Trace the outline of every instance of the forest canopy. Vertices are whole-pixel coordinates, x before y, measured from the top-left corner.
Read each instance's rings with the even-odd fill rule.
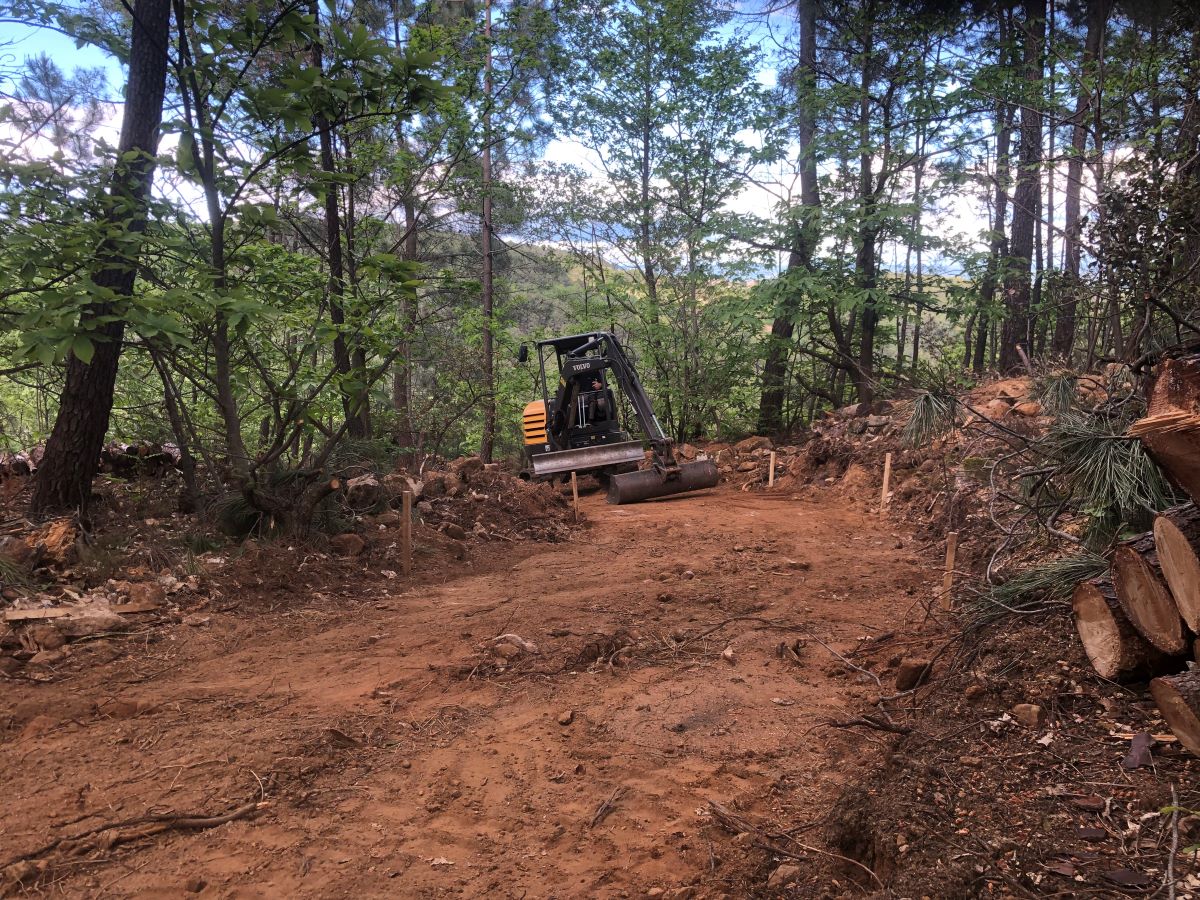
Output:
[[[460,0],[453,2],[158,0],[80,5],[24,0],[8,3],[0,88],[0,450],[47,444],[34,510],[84,506],[105,437],[167,442],[179,449],[189,504],[219,484],[234,484],[260,511],[301,520],[322,489],[319,474],[348,454],[417,460],[426,454],[515,457],[522,409],[534,382],[515,349],[530,338],[611,329],[633,349],[664,426],[675,439],[802,431],[827,410],[919,389],[945,390],[988,373],[1135,363],[1197,336],[1200,272],[1200,19],[1190,3],[1059,0],[949,4],[871,0],[727,5],[711,0]],[[39,51],[44,34],[103,52],[107,65],[77,68],[69,54]]]

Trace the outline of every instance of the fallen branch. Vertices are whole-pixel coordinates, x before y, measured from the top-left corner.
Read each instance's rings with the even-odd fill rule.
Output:
[[[896,734],[905,735],[912,733],[912,728],[908,726],[897,724],[883,717],[869,714],[865,714],[844,721],[830,720],[825,723],[828,727],[840,728],[849,728],[861,726]]]
[[[616,804],[626,792],[625,786],[618,786],[606,800],[599,806],[589,822],[589,828],[594,828],[599,824],[610,814],[615,810]]]
[[[174,830],[201,830],[215,827],[237,820],[247,818],[270,804],[266,802],[252,801],[224,814],[210,815],[178,814],[166,814],[145,816],[103,824],[74,835],[60,837],[37,849],[11,858],[0,867],[0,871],[7,871],[9,867],[27,861],[43,857],[56,850],[63,849],[75,855],[81,855],[99,849],[108,849],[130,841]],[[86,840],[103,834],[103,839]]]

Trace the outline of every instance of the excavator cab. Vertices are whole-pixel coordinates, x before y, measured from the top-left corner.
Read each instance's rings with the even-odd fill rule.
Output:
[[[542,340],[534,345],[537,356],[537,381],[543,398],[526,404],[523,415],[524,438],[529,477],[540,479],[560,477],[570,472],[594,474],[609,485],[608,502],[621,503],[714,486],[717,481],[717,469],[710,461],[679,465],[631,362],[617,338],[608,332],[595,332]],[[642,438],[633,438],[631,431],[637,431],[650,444],[652,469],[640,472],[636,470],[646,457]],[[633,412],[631,427],[623,422],[614,383]],[[523,345],[521,359],[525,361],[529,354]]]

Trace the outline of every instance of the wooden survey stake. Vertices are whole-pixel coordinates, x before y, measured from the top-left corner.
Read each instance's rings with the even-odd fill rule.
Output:
[[[405,490],[402,494],[402,568],[404,576],[411,575],[412,571],[412,508],[413,494],[411,490]]]
[[[951,592],[953,584],[958,536],[958,532],[948,532],[947,537],[947,544],[945,564],[945,571],[942,584],[941,601],[942,607],[948,609],[951,604]]]
[[[885,457],[882,490],[881,495],[880,514],[882,515],[888,504],[889,500],[891,469],[892,471],[892,452],[886,452]]]
[[[573,501],[574,517],[575,522],[578,523],[579,517],[579,497],[577,475],[576,471],[572,471],[571,476],[571,481]]]
[[[769,471],[768,486],[773,488],[775,481],[776,451],[771,451],[770,456]]]

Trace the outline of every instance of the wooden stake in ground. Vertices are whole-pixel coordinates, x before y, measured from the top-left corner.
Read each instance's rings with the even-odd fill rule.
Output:
[[[1163,718],[1184,747],[1200,757],[1200,670],[1191,670],[1177,675],[1155,678],[1150,683],[1151,692]]]
[[[1154,539],[1162,573],[1180,613],[1186,624],[1193,632],[1200,633],[1200,511],[1192,503],[1167,510],[1156,517],[1153,528]]]
[[[1072,604],[1076,626],[1087,657],[1100,677],[1109,680],[1118,680],[1139,674],[1152,673],[1163,663],[1165,657],[1144,639],[1131,624],[1121,607],[1110,578],[1102,577],[1083,582],[1077,585],[1072,597]]]
[[[576,472],[572,470],[571,477],[571,483],[573,500],[574,520],[578,524],[579,518],[579,496],[577,476]]]
[[[403,574],[407,576],[412,574],[412,511],[413,491],[405,490],[402,494],[402,565]]]
[[[943,579],[941,597],[942,608],[949,609],[951,602],[951,591],[953,586],[958,536],[958,532],[948,532],[947,537],[947,543],[945,565],[945,571]]]
[[[892,452],[886,452],[885,457],[883,479],[881,495],[880,514],[883,514],[888,504],[889,498],[891,472],[892,470]]]
[[[1183,623],[1173,598],[1162,577],[1152,534],[1145,534],[1120,544],[1114,552],[1112,560],[1112,578],[1117,598],[1129,621],[1152,646],[1169,655],[1183,654],[1187,648]]]
[[[770,453],[768,487],[773,487],[775,482],[776,451],[772,450]]]

